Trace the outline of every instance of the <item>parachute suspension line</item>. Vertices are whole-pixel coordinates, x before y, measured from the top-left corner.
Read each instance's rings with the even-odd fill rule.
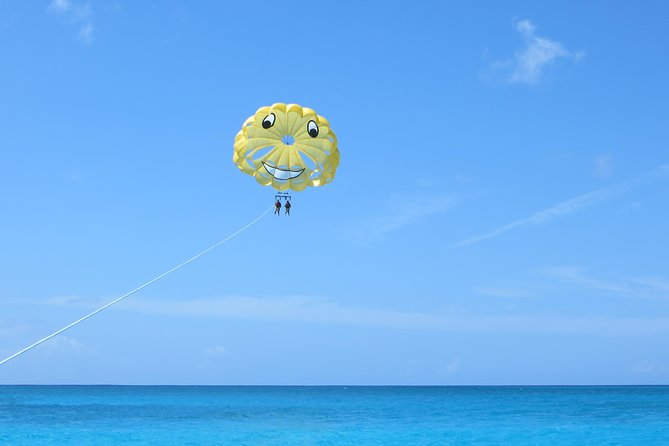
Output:
[[[150,285],[213,250],[241,233],[253,225],[265,216],[274,206],[270,206],[266,211],[246,225],[232,234],[196,255],[154,278],[92,312],[49,335],[41,339],[27,347],[8,357],[0,361],[0,366],[37,346],[80,323],[111,306]]]

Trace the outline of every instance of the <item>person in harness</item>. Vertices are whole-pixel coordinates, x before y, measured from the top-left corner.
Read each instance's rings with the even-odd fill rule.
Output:
[[[278,197],[275,203],[275,210],[274,214],[276,215],[280,215],[281,203]]]
[[[285,215],[286,213],[289,217],[290,215],[290,210],[292,206],[290,202],[291,201],[286,201],[285,206],[284,204],[285,210]]]

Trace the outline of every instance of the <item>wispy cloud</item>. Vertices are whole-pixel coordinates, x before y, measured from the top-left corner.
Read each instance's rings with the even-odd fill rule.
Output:
[[[660,372],[664,372],[669,370],[669,367],[663,365],[659,365],[652,361],[646,360],[642,360],[633,367],[632,370],[634,372],[644,374],[648,374]]]
[[[50,341],[43,344],[45,349],[56,352],[69,351],[79,351],[85,348],[85,344],[77,339],[75,338],[64,335],[59,335],[50,340]]]
[[[205,348],[203,354],[207,357],[218,357],[226,355],[228,353],[228,349],[226,347],[219,345],[215,346],[212,346]]]
[[[418,224],[429,217],[446,211],[452,208],[455,204],[455,199],[449,196],[423,197],[394,196],[385,204],[388,209],[387,214],[382,217],[378,217],[363,224],[361,228],[357,231],[357,239],[363,244],[367,244],[381,239],[390,233],[401,229],[410,225]]]
[[[195,363],[195,366],[201,368],[209,368],[214,366],[222,361],[229,353],[228,349],[225,346],[219,345],[207,347],[203,350],[201,360]]]
[[[27,329],[28,327],[22,324],[14,323],[4,320],[0,320],[0,337],[7,336],[11,336],[21,332]]]
[[[624,317],[597,315],[577,317],[537,314],[480,315],[453,308],[438,308],[420,311],[350,305],[315,297],[282,297],[278,298],[244,297],[226,297],[218,299],[199,299],[174,301],[163,299],[138,299],[126,301],[115,307],[111,307],[109,311],[125,311],[182,318],[290,322],[316,324],[334,324],[383,328],[485,334],[502,333],[557,334],[575,334],[605,336],[633,336],[669,334],[669,317]],[[104,302],[83,300],[67,303],[63,300],[33,300],[21,304],[38,305],[74,305],[84,308],[97,308]],[[202,352],[204,357],[224,356],[228,353],[224,346],[210,346]],[[60,347],[69,347],[74,350],[81,350],[83,346],[63,339]]]
[[[477,294],[494,297],[528,297],[532,294],[528,290],[516,288],[504,287],[477,287],[472,290]]]
[[[662,279],[654,277],[652,278],[640,278],[632,279],[632,282],[648,288],[650,288],[658,292],[665,293],[669,296],[669,280]]]
[[[400,329],[431,330],[465,333],[539,333],[584,334],[612,336],[631,336],[664,333],[669,333],[669,318],[663,317],[639,318],[625,318],[601,316],[582,317],[578,318],[540,315],[499,315],[491,316],[473,315],[452,309],[419,312],[346,305],[323,299],[304,297],[270,298],[231,297],[222,299],[206,299],[183,301],[173,301],[145,299],[126,302],[115,311],[123,310],[183,317],[272,321],[288,321],[319,324],[326,323]]]
[[[629,278],[614,280],[605,280],[594,277],[584,268],[570,266],[565,267],[553,267],[541,269],[543,273],[560,280],[576,285],[591,289],[622,295],[629,295],[635,297],[669,299],[669,282],[665,280],[657,278]]]
[[[606,281],[587,276],[584,268],[568,266],[570,267],[549,267],[542,270],[543,273],[563,281],[593,289],[623,294],[628,294],[633,292],[632,288],[625,284],[620,282],[616,282]]]
[[[75,2],[71,0],[52,0],[47,9],[50,13],[59,17],[71,26],[78,28],[77,37],[82,43],[90,44],[93,42],[94,32],[95,29],[92,20],[92,10],[89,3],[85,3]]]
[[[614,166],[612,158],[609,154],[605,154],[597,157],[594,162],[593,174],[598,177],[608,177],[612,175]]]
[[[93,36],[94,28],[92,24],[88,23],[80,29],[78,35],[81,40],[85,43],[90,44],[93,42]]]
[[[550,221],[588,208],[611,197],[618,195],[631,189],[646,181],[660,177],[665,177],[669,172],[669,164],[659,167],[631,180],[620,183],[610,187],[589,192],[557,204],[553,206],[535,213],[529,217],[517,220],[507,224],[487,233],[457,242],[454,246],[466,246],[499,236],[514,229],[521,227],[539,225]]]
[[[68,0],[54,0],[50,3],[49,8],[50,10],[56,13],[65,13],[71,11],[73,8],[72,3]]]
[[[136,300],[125,305],[124,309],[150,313],[204,317],[284,321],[297,321],[313,323],[339,323],[369,326],[378,326],[398,328],[417,328],[434,326],[434,316],[428,313],[417,313],[380,309],[372,309],[354,306],[347,306],[323,299],[308,297],[263,298],[245,297],[229,297],[224,299],[204,299],[184,301],[172,301]]]
[[[541,80],[547,68],[560,59],[572,59],[577,60],[585,56],[583,51],[574,52],[568,50],[559,42],[537,35],[535,25],[529,20],[521,20],[514,23],[516,31],[521,35],[523,42],[523,47],[517,51],[512,59],[493,62],[491,66],[492,70],[503,74],[505,80],[510,83],[523,84],[536,84]]]
[[[447,374],[452,374],[456,372],[459,369],[460,365],[460,359],[456,357],[457,358],[454,358],[446,365],[444,369]]]

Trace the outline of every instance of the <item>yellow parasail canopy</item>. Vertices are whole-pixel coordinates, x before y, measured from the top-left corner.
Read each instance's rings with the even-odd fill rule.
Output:
[[[332,181],[340,159],[336,136],[325,118],[316,114],[314,110],[295,104],[277,103],[259,108],[256,113],[245,121],[242,128],[235,137],[233,161],[242,172],[254,176],[257,182],[265,186],[270,185],[280,191],[291,189],[299,192],[310,186],[321,186]]]

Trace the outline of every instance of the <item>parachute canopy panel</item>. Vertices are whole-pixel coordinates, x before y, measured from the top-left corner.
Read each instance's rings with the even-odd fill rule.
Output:
[[[233,161],[241,171],[254,177],[259,184],[266,186],[270,185],[280,191],[289,189],[301,191],[310,186],[321,186],[333,181],[340,159],[336,136],[325,118],[316,114],[314,110],[295,104],[278,103],[259,108],[256,113],[245,121],[242,128],[235,137]]]

